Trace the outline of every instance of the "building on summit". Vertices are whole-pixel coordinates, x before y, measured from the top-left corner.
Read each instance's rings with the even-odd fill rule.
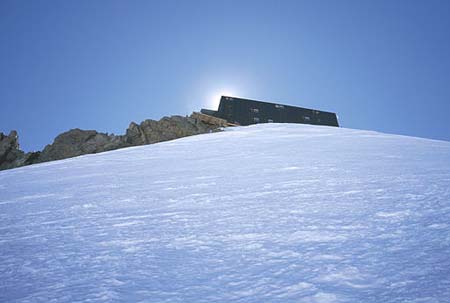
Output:
[[[260,123],[295,123],[332,126],[339,127],[337,116],[335,113],[328,112],[286,105],[232,97],[226,96],[222,96],[220,102],[218,110],[201,109],[201,114],[214,117],[225,120],[227,123],[237,125],[248,125]]]

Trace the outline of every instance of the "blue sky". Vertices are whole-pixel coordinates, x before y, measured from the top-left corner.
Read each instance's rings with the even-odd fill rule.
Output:
[[[260,1],[17,1],[1,0],[0,8],[0,131],[18,130],[22,148],[28,151],[41,149],[58,134],[72,128],[92,129],[122,135],[130,122],[176,114],[185,115],[202,107],[211,107],[215,96],[223,92],[239,96],[337,112],[343,127],[364,129],[437,139],[450,140],[450,1]]]

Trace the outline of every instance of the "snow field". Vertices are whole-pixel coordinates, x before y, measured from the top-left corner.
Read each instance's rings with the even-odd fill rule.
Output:
[[[288,124],[263,124],[247,127],[230,128],[223,132],[190,137],[162,143],[85,156],[0,172],[0,302],[18,302],[132,301],[137,302],[450,302],[450,143],[364,131],[330,127]]]

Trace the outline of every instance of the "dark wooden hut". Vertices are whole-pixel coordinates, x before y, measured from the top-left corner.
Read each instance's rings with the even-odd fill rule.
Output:
[[[333,126],[339,126],[336,114],[334,113],[310,109],[281,104],[239,98],[226,96],[222,96],[220,102],[219,107],[217,111],[205,109],[201,109],[201,113],[219,118],[224,119],[230,123],[242,125],[248,125],[260,123],[296,123]]]

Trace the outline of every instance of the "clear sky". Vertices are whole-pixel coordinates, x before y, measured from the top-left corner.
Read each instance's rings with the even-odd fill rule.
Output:
[[[450,1],[423,0],[353,1],[215,1],[31,1],[1,0],[0,5],[0,131],[18,130],[22,149],[27,151],[41,149],[58,134],[72,128],[92,129],[122,135],[130,122],[176,114],[185,115],[202,107],[214,107],[214,97],[223,92],[237,96],[336,112],[343,127],[364,129],[438,139],[450,140]]]

